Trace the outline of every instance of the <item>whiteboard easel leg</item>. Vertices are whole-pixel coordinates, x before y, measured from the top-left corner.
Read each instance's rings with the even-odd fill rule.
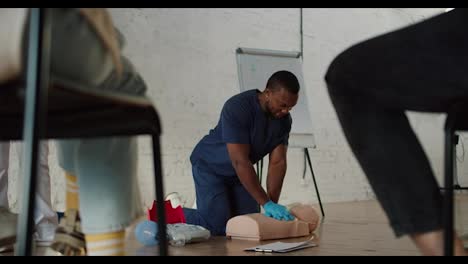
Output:
[[[313,170],[312,165],[310,158],[309,151],[308,153],[308,148],[304,148],[305,156],[309,165],[310,171],[311,169],[311,174],[314,184],[315,189],[317,196],[320,208],[323,218],[325,217],[324,211],[320,196],[317,184]],[[304,172],[305,174],[305,169]]]

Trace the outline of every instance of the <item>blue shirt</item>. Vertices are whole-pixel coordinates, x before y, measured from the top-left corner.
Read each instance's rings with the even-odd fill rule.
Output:
[[[292,120],[289,114],[279,119],[270,118],[262,111],[258,98],[259,90],[249,90],[236,95],[230,98],[224,105],[217,126],[208,133],[196,146],[191,155],[190,159],[193,165],[199,166],[200,169],[220,175],[235,176],[236,174],[231,162],[227,149],[227,143],[250,144],[250,161],[254,164],[268,154],[276,147],[281,144],[287,145],[292,123]]]

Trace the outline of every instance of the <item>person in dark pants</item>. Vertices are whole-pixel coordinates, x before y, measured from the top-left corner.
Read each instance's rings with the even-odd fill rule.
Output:
[[[226,222],[233,216],[259,212],[259,205],[263,206],[266,215],[279,220],[294,220],[285,206],[278,204],[286,169],[286,152],[292,121],[289,111],[296,105],[298,99],[299,83],[295,75],[287,71],[280,71],[275,73],[269,78],[264,91],[254,90],[246,91],[232,97],[224,104],[218,124],[213,130],[198,143],[191,155],[192,168],[196,191],[196,199],[197,209],[184,208],[184,214],[188,223],[202,226],[210,230],[213,235],[225,235]],[[257,178],[253,165],[269,153],[269,166],[267,182],[267,192],[263,189]]]
[[[447,112],[456,100],[468,97],[468,33],[465,28],[468,23],[468,10],[456,9],[450,12],[435,16],[423,21],[365,41],[350,47],[335,58],[329,67],[325,77],[331,99],[348,142],[352,150],[363,169],[379,201],[387,215],[396,236],[409,235],[423,255],[443,255],[442,208],[442,196],[429,162],[405,114],[405,110],[429,112]],[[465,255],[462,242],[456,235],[455,244],[455,254]]]

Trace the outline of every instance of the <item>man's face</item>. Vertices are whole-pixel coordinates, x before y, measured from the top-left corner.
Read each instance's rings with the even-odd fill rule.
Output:
[[[276,118],[281,118],[287,115],[291,110],[297,103],[298,99],[298,94],[294,94],[289,92],[283,88],[279,88],[274,90],[266,89],[266,96],[267,100],[266,107],[267,112],[271,117]]]

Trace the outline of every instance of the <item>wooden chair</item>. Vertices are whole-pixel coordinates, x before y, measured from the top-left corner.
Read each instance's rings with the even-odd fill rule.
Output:
[[[34,227],[33,216],[35,201],[35,193],[40,139],[58,139],[140,135],[146,134],[152,136],[156,200],[160,201],[157,208],[160,221],[158,223],[160,248],[160,255],[167,255],[167,245],[163,189],[160,143],[161,126],[158,114],[150,100],[141,97],[125,94],[118,94],[107,91],[101,91],[90,89],[52,85],[49,81],[49,65],[51,22],[47,9],[32,8],[29,14],[29,25],[27,51],[27,62],[25,72],[26,82],[18,80],[0,86],[0,121],[2,125],[0,132],[0,140],[24,140],[25,156],[24,154],[25,173],[23,181],[23,194],[20,214],[18,222],[16,255],[32,255],[32,236]]]

